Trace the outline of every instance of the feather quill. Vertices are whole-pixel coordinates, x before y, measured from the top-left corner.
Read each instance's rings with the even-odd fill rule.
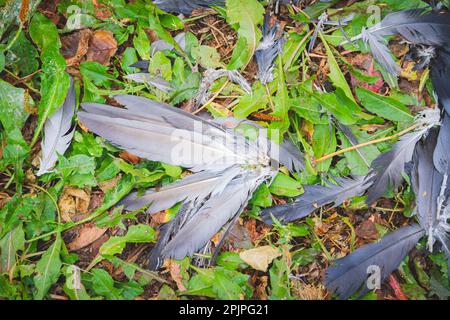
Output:
[[[335,178],[337,185],[330,184],[330,187],[326,187],[318,185],[306,186],[304,187],[305,193],[298,197],[291,203],[284,205],[267,208],[262,211],[262,217],[265,223],[272,224],[272,216],[273,216],[282,223],[286,223],[300,219],[309,215],[319,208],[333,203],[334,207],[339,206],[347,199],[364,194],[364,193],[370,184],[364,177],[348,178],[339,178]]]
[[[71,130],[73,117],[75,112],[76,102],[75,91],[72,78],[71,80],[70,87],[64,102],[62,106],[49,118],[47,120],[44,127],[44,138],[41,143],[42,155],[39,171],[37,172],[37,176],[40,176],[51,171],[56,162],[59,155],[63,155],[70,145],[73,137],[75,128]]]
[[[325,286],[332,292],[336,294],[342,299],[347,299],[357,291],[361,296],[369,290],[366,284],[370,271],[370,267],[380,269],[382,280],[386,279],[397,268],[401,262],[417,243],[424,234],[424,230],[418,225],[408,225],[384,237],[378,242],[363,246],[344,258],[338,259],[332,262],[333,265],[327,269],[325,277]]]

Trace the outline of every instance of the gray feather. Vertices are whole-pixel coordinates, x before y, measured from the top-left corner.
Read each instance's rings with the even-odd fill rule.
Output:
[[[205,7],[212,6],[219,6],[224,5],[225,0],[154,0],[153,2],[161,9],[167,12],[179,13],[186,14],[191,14],[193,10]]]
[[[147,191],[140,197],[137,192],[131,193],[119,203],[123,205],[126,210],[133,211],[145,206],[151,204],[146,211],[147,214],[153,214],[169,208],[182,201],[191,202],[204,199],[211,195],[220,194],[228,183],[242,171],[239,167],[233,167],[224,172],[220,173],[202,172],[194,174],[159,189],[151,189]]]
[[[36,175],[40,176],[51,171],[56,162],[59,155],[63,155],[70,145],[73,137],[75,128],[71,130],[73,117],[75,112],[76,102],[75,91],[72,78],[71,80],[70,87],[64,102],[62,106],[50,117],[47,120],[44,127],[44,138],[41,143],[42,155],[40,163],[40,168]]]
[[[298,148],[298,147],[293,144],[290,140],[285,140],[279,147],[279,163],[287,167],[290,172],[293,173],[302,171],[305,167],[304,160],[304,156]]]
[[[407,134],[399,139],[399,141],[393,146],[392,150],[382,154],[377,158],[372,163],[369,181],[373,183],[368,192],[368,196],[366,201],[370,206],[378,199],[384,195],[389,188],[397,189],[403,180],[403,175],[405,171],[405,164],[411,161],[417,142],[427,133],[428,129],[424,129]]]
[[[254,177],[251,173],[250,176],[237,178],[226,187],[222,194],[210,198],[195,215],[177,234],[167,245],[161,253],[166,258],[182,259],[186,256],[190,256],[205,246],[206,243],[229,221],[237,214],[240,214],[245,208],[252,194],[263,180],[267,177],[264,175]]]
[[[333,261],[333,265],[327,269],[325,277],[325,284],[328,289],[337,295],[342,299],[347,299],[352,295],[357,292],[361,295],[368,291],[366,283],[369,276],[370,267],[375,267],[380,268],[382,280],[385,280],[398,267],[401,262],[417,243],[424,234],[423,229],[417,225],[409,225],[389,234],[376,243],[365,245],[346,257]]]
[[[443,176],[435,169],[433,162],[433,152],[436,144],[437,136],[436,130],[432,129],[426,139],[418,143],[413,157],[413,168],[411,178],[412,187],[416,197],[416,212],[420,226],[429,233],[432,234],[431,230],[435,225],[438,213],[438,199],[441,191],[441,187],[443,180]]]
[[[438,50],[436,58],[433,61],[430,72],[433,85],[435,91],[438,97],[439,102],[441,106],[445,109],[448,115],[450,115],[450,90],[448,84],[450,80],[450,54],[449,52],[450,44],[447,50]]]
[[[255,53],[255,56],[258,67],[258,78],[262,84],[266,84],[272,81],[274,77],[273,72],[275,65],[275,61],[279,54],[282,52],[285,40],[282,36],[282,30],[280,25],[277,21],[274,26],[270,27],[270,16],[266,15],[262,29],[263,37]]]
[[[427,13],[421,9],[413,9],[404,11],[396,12],[389,14],[378,24],[368,29],[369,32],[375,35],[382,36],[394,35],[399,34],[409,42],[414,44],[431,45],[429,46],[444,47],[450,42],[450,13],[443,13],[431,12]],[[362,35],[352,38],[352,41],[360,39]]]
[[[334,207],[340,206],[345,200],[364,194],[364,193],[370,184],[364,177],[358,177],[354,178],[335,178],[337,185],[331,185],[328,187],[318,185],[306,186],[304,188],[304,194],[294,199],[294,202],[284,205],[267,208],[262,211],[262,217],[265,223],[272,224],[272,215],[283,223],[287,223],[293,221],[303,218],[309,215],[319,208],[329,204],[334,204]]]
[[[396,76],[400,74],[401,70],[400,66],[396,63],[389,48],[388,48],[387,44],[385,40],[382,36],[369,32],[365,29],[363,29],[362,34],[362,38],[365,43],[367,43],[375,59],[385,70],[391,74]]]
[[[443,175],[450,175],[450,116],[447,114],[445,114],[442,122],[436,146],[434,153],[434,164],[437,170]]]
[[[146,73],[138,73],[134,74],[131,74],[124,77],[125,79],[133,81],[137,83],[142,83],[147,84],[154,87],[163,92],[167,93],[174,90],[173,86],[168,82],[161,77],[150,75],[152,74]]]

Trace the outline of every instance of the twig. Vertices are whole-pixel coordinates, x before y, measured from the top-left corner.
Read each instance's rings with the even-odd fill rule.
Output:
[[[210,99],[201,107],[192,113],[192,114],[196,115],[197,114],[203,110],[211,104],[221,93],[229,83],[229,80],[226,80],[225,82],[217,92],[213,95],[211,99]]]
[[[371,145],[387,141],[397,138],[406,134],[418,128],[421,124],[415,124],[410,127],[402,131],[391,136],[382,138],[367,142],[347,148],[343,149],[315,160],[315,164],[317,164],[325,161],[339,155],[365,147]]]

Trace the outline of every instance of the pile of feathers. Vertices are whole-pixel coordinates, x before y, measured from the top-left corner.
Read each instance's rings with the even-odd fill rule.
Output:
[[[283,164],[292,174],[304,169],[303,155],[293,143],[287,140],[278,145],[262,134],[255,140],[248,139],[236,130],[242,122],[263,130],[254,122],[230,118],[210,120],[196,116],[170,105],[137,96],[123,95],[114,97],[120,107],[85,102],[76,116],[88,129],[116,146],[142,158],[183,167],[192,173],[174,183],[150,189],[142,194],[133,191],[118,204],[130,211],[145,208],[145,213],[154,214],[182,203],[175,218],[161,227],[159,241],[151,253],[149,269],[158,269],[166,258],[180,259],[213,250],[210,239],[221,230],[223,241],[256,190],[264,182],[270,183]],[[429,67],[439,107],[423,111],[416,116],[415,130],[402,136],[391,149],[374,160],[367,176],[337,177],[326,185],[304,186],[305,193],[292,202],[263,210],[262,218],[268,224],[278,221],[286,223],[306,217],[321,207],[329,205],[340,206],[346,199],[367,194],[367,204],[371,205],[385,194],[387,190],[396,190],[408,175],[416,198],[415,221],[384,237],[378,242],[364,246],[345,257],[331,262],[325,277],[325,287],[344,300],[357,293],[361,295],[369,290],[366,284],[369,269],[374,266],[379,268],[383,280],[398,267],[401,262],[420,240],[425,238],[429,251],[442,250],[450,261],[450,188],[449,184],[450,162],[450,88],[448,82],[450,78],[450,14],[431,11],[411,10],[388,14],[378,25],[362,30],[361,35],[348,41],[361,40],[368,46],[381,67],[393,75],[399,75],[400,68],[394,60],[384,36],[400,35],[411,47],[410,57],[417,62],[417,69]],[[38,176],[50,172],[57,159],[57,154],[63,154],[70,144],[74,133],[71,123],[75,112],[75,93],[72,85],[64,104],[46,123],[42,145],[43,155]],[[265,85],[273,80],[274,62],[284,47],[283,28],[267,16],[262,29],[263,37],[255,54],[258,67],[258,78]],[[154,0],[155,4],[165,11],[187,14],[198,8],[224,5],[224,0]],[[170,90],[170,84],[147,74],[148,63],[141,61],[134,67],[143,68],[141,73],[130,76],[132,80],[149,82],[163,90]],[[241,75],[225,70],[211,72],[205,86],[223,75],[251,91],[250,86]],[[324,14],[317,23],[320,29],[328,23]],[[157,43],[154,50],[167,50],[167,43]],[[317,30],[311,40],[310,50],[314,47]],[[183,35],[175,39],[183,48]],[[189,156],[179,156],[178,152],[185,153],[194,150]],[[220,248],[220,243],[215,246],[214,256]],[[280,1],[285,4],[291,1]]]

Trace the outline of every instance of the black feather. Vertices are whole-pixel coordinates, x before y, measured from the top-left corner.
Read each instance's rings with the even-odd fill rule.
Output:
[[[423,229],[418,225],[408,225],[384,237],[378,242],[363,246],[344,258],[338,259],[332,262],[333,265],[327,269],[325,277],[325,284],[328,289],[337,295],[342,299],[347,299],[358,291],[359,295],[362,295],[368,291],[366,283],[369,276],[369,267],[373,266],[380,268],[381,275],[381,280],[385,280],[398,267],[401,262],[417,243],[425,233]]]
[[[431,68],[431,77],[434,89],[437,95],[439,102],[446,111],[449,116],[450,114],[450,89],[449,85],[450,79],[450,53],[445,50],[438,50],[436,57],[433,61]]]
[[[437,170],[443,175],[450,175],[450,114],[444,114],[438,137],[434,154],[434,164]]]
[[[337,185],[330,184],[330,187],[326,187],[318,185],[308,186],[304,186],[305,193],[298,197],[291,203],[284,205],[267,208],[262,211],[262,217],[266,224],[272,224],[272,215],[283,223],[286,223],[303,218],[307,216],[319,208],[326,205],[333,203],[335,207],[339,206],[347,199],[361,195],[365,192],[370,183],[362,177],[358,177],[354,179],[350,178],[335,178]]]
[[[154,0],[153,2],[161,9],[167,12],[179,13],[186,14],[191,14],[193,10],[206,7],[213,6],[223,6],[225,2],[224,0]]]

